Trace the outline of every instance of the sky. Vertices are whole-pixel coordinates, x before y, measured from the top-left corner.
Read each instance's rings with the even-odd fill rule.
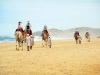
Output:
[[[21,21],[22,23],[23,28],[24,30],[26,23],[27,25],[27,21],[31,21],[30,22],[32,26],[32,31],[34,32],[38,31],[42,31],[45,24],[46,25],[48,26],[48,29],[55,28],[61,30],[74,28],[81,27],[99,28],[100,28],[100,0],[0,0],[0,29],[2,33],[0,33],[0,35],[9,35],[13,36],[16,28],[18,27],[18,22]]]

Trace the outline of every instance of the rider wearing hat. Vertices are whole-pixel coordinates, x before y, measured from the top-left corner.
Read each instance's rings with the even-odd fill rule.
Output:
[[[47,33],[49,37],[48,29],[47,31],[47,27],[48,26],[44,25],[43,31]]]
[[[19,21],[18,23],[18,27],[19,31],[23,32],[22,24],[23,23]]]
[[[31,27],[32,27],[30,23],[29,22],[28,20],[27,23],[25,27],[26,29],[27,34],[32,35],[32,32]]]
[[[78,27],[77,29],[76,27],[75,33],[79,33]]]
[[[87,29],[86,34],[89,35],[89,31]]]
[[[32,27],[29,20],[28,22],[27,20],[27,23],[25,27],[26,29],[30,29]]]
[[[16,31],[19,31],[23,33],[24,32],[22,26],[22,22],[19,21],[18,23],[18,27],[15,31],[16,34]]]

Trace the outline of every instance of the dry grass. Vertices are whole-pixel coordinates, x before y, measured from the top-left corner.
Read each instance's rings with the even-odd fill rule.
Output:
[[[75,44],[75,40],[74,39],[68,40],[53,40],[52,43],[52,47],[51,49],[47,48],[43,48],[41,42],[35,42],[35,44],[32,50],[31,51],[27,51],[25,45],[23,51],[16,51],[15,48],[15,43],[0,43],[0,75],[100,75],[100,39],[91,38],[91,42],[86,42],[86,40],[84,39],[82,40],[82,44]]]

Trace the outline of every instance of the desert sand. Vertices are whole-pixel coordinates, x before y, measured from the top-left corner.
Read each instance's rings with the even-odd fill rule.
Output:
[[[52,40],[52,48],[48,48],[42,47],[41,41],[35,41],[35,43],[32,50],[28,51],[26,50],[26,46],[24,46],[24,50],[22,52],[21,50],[17,51],[16,52],[15,47],[16,43],[14,42],[8,42],[0,43],[0,75],[100,75],[100,39],[95,38],[91,38],[91,41],[89,42],[86,41],[86,39],[82,39],[82,44],[76,44],[74,39],[56,40]]]

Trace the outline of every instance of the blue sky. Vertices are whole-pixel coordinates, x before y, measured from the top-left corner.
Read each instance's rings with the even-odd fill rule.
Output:
[[[18,22],[19,21],[21,21],[24,29],[27,22],[27,21],[31,21],[30,22],[32,26],[32,30],[33,32],[38,31],[42,31],[44,24],[46,24],[50,30],[50,28],[62,29],[60,30],[73,28],[80,27],[87,27],[96,28],[100,28],[100,0],[0,0],[0,25],[1,31],[4,33],[0,33],[0,35],[13,35],[16,28],[17,28]]]

